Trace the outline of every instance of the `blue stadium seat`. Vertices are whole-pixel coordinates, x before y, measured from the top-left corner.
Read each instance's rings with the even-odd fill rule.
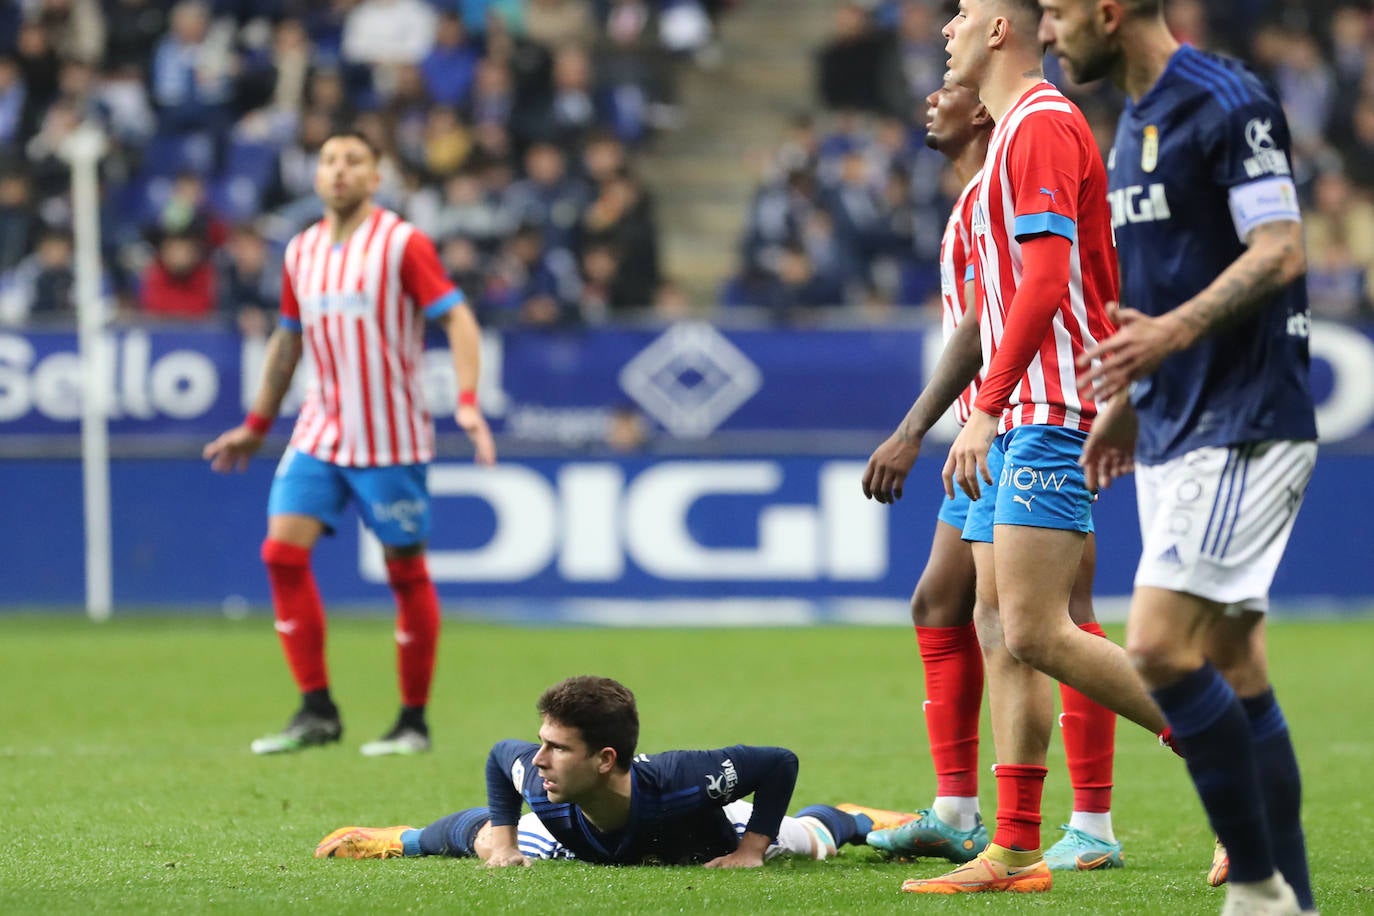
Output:
[[[212,138],[205,134],[192,134],[182,135],[158,134],[153,137],[143,149],[141,173],[144,178],[169,177],[188,172],[204,175],[210,174],[214,167],[215,150]]]

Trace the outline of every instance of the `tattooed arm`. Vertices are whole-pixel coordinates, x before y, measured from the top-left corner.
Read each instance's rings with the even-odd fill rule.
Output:
[[[1184,337],[1178,349],[1189,347],[1200,338],[1250,313],[1262,302],[1306,273],[1306,262],[1301,223],[1290,221],[1264,223],[1251,231],[1247,239],[1248,249],[1199,294],[1164,316],[1173,323],[1172,330]]]
[[[1196,296],[1163,315],[1152,318],[1132,309],[1109,309],[1109,316],[1120,330],[1100,344],[1085,351],[1077,361],[1080,388],[1090,388],[1097,399],[1106,400],[1138,379],[1150,375],[1169,354],[1193,346],[1199,339],[1254,312],[1274,294],[1307,272],[1301,225],[1298,221],[1273,221],[1256,226],[1247,237],[1248,249]]]
[[[864,496],[888,504],[901,498],[904,482],[919,454],[924,436],[977,375],[982,365],[981,339],[976,311],[970,310],[959,323],[946,345],[929,381],[898,427],[871,455],[862,480]]]
[[[296,368],[302,354],[302,336],[300,332],[278,326],[267,340],[264,366],[258,393],[253,403],[252,412],[265,417],[276,417],[283,399],[288,391]]]
[[[223,433],[203,449],[203,457],[211,462],[214,471],[244,470],[250,459],[264,443],[266,428],[276,416],[290,385],[302,352],[302,337],[299,331],[279,326],[268,339],[262,377],[249,417],[241,424]]]

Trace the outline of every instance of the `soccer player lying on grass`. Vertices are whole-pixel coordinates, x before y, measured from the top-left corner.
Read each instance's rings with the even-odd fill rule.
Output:
[[[493,747],[487,762],[488,806],[459,811],[424,827],[343,827],[326,836],[316,848],[315,857],[372,858],[429,855],[479,858],[490,867],[529,865],[533,859],[573,858],[599,864],[704,864],[708,867],[757,867],[776,854],[787,853],[824,859],[846,843],[863,845],[870,829],[894,827],[915,815],[853,806],[808,806],[795,817],[784,816],[796,782],[798,758],[785,748],[739,745],[708,751],[670,751],[652,755],[634,755],[640,724],[632,691],[608,678],[579,675],[548,688],[536,704],[542,719],[538,743],[504,739]],[[533,811],[521,817],[522,801]],[[753,794],[753,805],[739,799]]]

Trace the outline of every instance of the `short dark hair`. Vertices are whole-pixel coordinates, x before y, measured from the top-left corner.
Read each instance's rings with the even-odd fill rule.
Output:
[[[375,161],[380,161],[381,151],[371,138],[361,130],[350,128],[337,128],[330,131],[324,142],[334,139],[355,139],[364,144],[371,154]]]
[[[1022,25],[1028,24],[1037,28],[1043,14],[1038,0],[1000,0],[1003,6],[1014,16],[1020,20]]]
[[[1123,0],[1123,5],[1129,15],[1154,17],[1159,15],[1162,11],[1163,5],[1162,0]]]
[[[568,678],[546,689],[538,700],[537,709],[540,715],[563,726],[578,729],[592,753],[608,746],[617,754],[616,767],[627,771],[633,758],[639,735],[639,719],[634,695],[627,687],[610,678],[584,675]]]

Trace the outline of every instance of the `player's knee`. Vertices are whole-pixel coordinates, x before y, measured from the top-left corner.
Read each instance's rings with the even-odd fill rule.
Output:
[[[1031,628],[1014,626],[1009,627],[1003,622],[1003,641],[1008,651],[1017,661],[1043,671],[1052,654],[1042,634],[1035,633]]]
[[[426,559],[422,547],[419,552],[395,553],[389,547],[385,562],[389,581],[393,585],[400,585],[410,583],[427,581],[429,577]]]
[[[1250,657],[1238,657],[1232,656],[1219,663],[1214,661],[1215,666],[1223,677],[1232,687],[1237,694],[1244,697],[1256,696],[1265,691],[1269,685],[1267,665],[1263,659],[1254,659]]]
[[[260,553],[261,560],[269,569],[276,568],[287,569],[305,567],[309,565],[311,552],[309,548],[291,544],[268,537],[262,543]]]
[[[1068,636],[1062,627],[1049,627],[1036,623],[1025,615],[1013,615],[1009,621],[1004,614],[1002,623],[1003,639],[1010,654],[1019,661],[1036,669],[1053,675],[1065,667],[1065,658],[1071,647]],[[1065,628],[1070,625],[1065,620]]]
[[[952,627],[967,624],[972,618],[971,600],[958,595],[952,589],[940,587],[923,576],[913,592],[910,603],[911,618],[914,625],[921,627]]]
[[[1200,660],[1190,667],[1184,653],[1170,640],[1146,633],[1130,633],[1125,646],[1128,658],[1146,684],[1152,688],[1158,688],[1174,682],[1200,665]]]

